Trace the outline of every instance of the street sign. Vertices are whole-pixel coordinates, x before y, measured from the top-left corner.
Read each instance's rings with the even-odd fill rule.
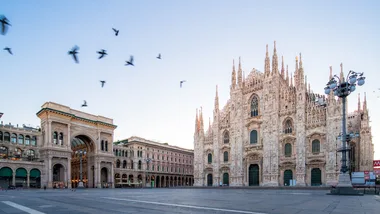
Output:
[[[380,160],[374,160],[373,163],[373,167],[380,167]]]

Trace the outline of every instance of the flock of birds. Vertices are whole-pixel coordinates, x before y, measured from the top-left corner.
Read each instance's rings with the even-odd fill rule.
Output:
[[[1,31],[1,35],[6,35],[7,32],[9,27],[12,26],[9,21],[4,15],[0,15]],[[79,48],[76,44],[69,52],[68,50],[68,55],[71,55],[75,63],[79,63],[78,57],[79,51],[78,53]],[[101,50],[96,52],[100,55],[98,59],[101,59],[108,55],[106,50],[105,49],[101,49]],[[126,62],[125,66],[134,66],[134,59],[133,55],[131,55],[129,60],[124,61]],[[13,55],[11,48],[7,47],[3,49],[9,53],[9,54]],[[112,28],[116,36],[120,35],[119,34],[119,30]],[[105,80],[100,80],[101,86],[103,88],[106,82]],[[83,107],[87,107],[87,102],[85,99],[83,103],[81,106]],[[183,84],[184,82],[185,84],[186,80],[181,80],[180,83],[180,88],[182,88]],[[161,54],[160,52],[156,58],[160,60],[161,60]]]

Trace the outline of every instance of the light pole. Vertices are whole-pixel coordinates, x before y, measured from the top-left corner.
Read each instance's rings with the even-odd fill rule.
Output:
[[[353,189],[349,173],[347,173],[348,169],[347,164],[347,159],[346,154],[348,150],[346,144],[348,139],[346,132],[346,100],[349,95],[356,90],[356,84],[360,86],[364,85],[365,81],[364,73],[357,73],[351,70],[350,70],[348,74],[346,79],[341,79],[336,75],[329,81],[324,89],[326,95],[329,95],[332,90],[334,95],[342,99],[342,133],[341,137],[342,143],[342,148],[337,150],[337,152],[342,152],[342,162],[339,177],[338,183],[335,189],[331,191],[332,194],[345,195],[356,195],[359,193]]]
[[[84,150],[78,150],[74,153],[79,154],[80,162],[80,180],[77,188],[85,188],[83,183],[82,168],[82,156],[85,155],[86,155],[86,151]]]
[[[148,172],[148,168],[149,164],[152,160],[153,159],[148,158],[146,160],[145,158],[146,164],[146,168],[145,177],[146,175],[145,180],[146,180],[147,180],[147,173],[149,176]],[[151,182],[149,178],[149,180],[151,186]],[[146,185],[146,181],[145,182],[145,186]]]

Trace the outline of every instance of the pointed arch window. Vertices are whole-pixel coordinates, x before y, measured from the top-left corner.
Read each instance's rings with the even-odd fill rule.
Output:
[[[211,164],[212,162],[212,154],[210,152],[208,155],[208,164]]]
[[[285,152],[285,157],[291,157],[292,151],[292,145],[290,143],[286,143],[285,145],[285,149],[284,154]]]
[[[63,134],[62,131],[59,135],[59,145],[63,145]]]
[[[320,141],[317,139],[316,139],[312,141],[312,152],[313,154],[317,154],[320,153]]]
[[[223,139],[224,144],[228,144],[230,139],[229,137],[229,133],[227,130],[224,134]]]
[[[53,143],[56,144],[57,144],[58,140],[58,134],[59,133],[55,132],[53,134]]]
[[[24,143],[24,136],[21,134],[19,134],[18,137],[18,144],[23,145]]]
[[[228,153],[226,150],[223,154],[224,160],[224,162],[228,162]]]
[[[291,120],[289,119],[288,118],[285,122],[284,127],[284,133],[287,134],[291,134],[293,130],[293,125]]]
[[[258,140],[258,134],[257,130],[252,130],[250,133],[250,144],[257,144]]]
[[[17,141],[17,135],[13,133],[12,132],[11,139],[11,143],[15,143],[16,145]]]
[[[254,96],[253,97],[251,101],[251,117],[255,117],[259,115],[259,100],[257,96],[256,95]]]

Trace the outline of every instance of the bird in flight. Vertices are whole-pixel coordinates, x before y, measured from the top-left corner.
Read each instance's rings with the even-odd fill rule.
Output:
[[[82,105],[82,107],[87,107],[87,103],[85,99],[84,102]]]
[[[115,33],[115,36],[118,36],[119,32],[120,31],[114,28],[112,28]]]
[[[71,51],[68,52],[68,54],[73,56],[73,60],[74,59],[76,63],[79,63],[78,59],[76,54],[79,53],[76,51],[80,49],[79,48],[78,46],[74,46]]]
[[[181,82],[180,80],[180,86],[182,89],[182,85],[185,81],[186,83],[186,80],[182,80]]]
[[[104,56],[109,54],[106,53],[106,50],[102,49],[103,50],[96,52],[101,55],[99,57],[98,59],[100,59],[104,57]]]
[[[3,15],[0,16],[1,30],[1,34],[4,35],[5,35],[8,29],[9,28],[7,27],[12,25],[10,24],[8,19]]]
[[[161,59],[161,53],[158,53],[160,54],[155,58],[160,59]]]
[[[131,54],[130,59],[128,62],[127,60],[125,66],[131,65],[134,66],[133,62],[134,60],[134,58]]]
[[[107,82],[103,80],[99,81],[101,82],[101,87],[103,88],[105,83]]]
[[[11,52],[11,48],[7,47],[6,47],[3,49],[9,52],[9,54],[13,55],[12,50]]]

